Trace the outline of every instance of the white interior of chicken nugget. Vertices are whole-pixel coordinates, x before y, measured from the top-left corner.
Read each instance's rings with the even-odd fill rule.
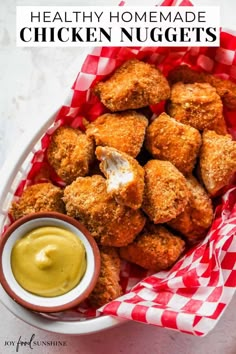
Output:
[[[110,192],[113,190],[116,190],[129,183],[133,181],[134,178],[133,173],[131,167],[129,163],[122,155],[115,151],[107,155],[105,152],[102,152],[101,157],[104,165],[103,165],[106,171],[108,185],[107,187],[107,191]]]

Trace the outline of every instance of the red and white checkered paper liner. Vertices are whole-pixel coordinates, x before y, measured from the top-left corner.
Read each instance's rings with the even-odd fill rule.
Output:
[[[97,311],[90,309],[87,304],[75,310],[78,315],[82,314],[87,318],[107,314],[168,328],[199,336],[206,335],[216,324],[233,295],[236,288],[236,186],[229,186],[224,195],[218,202],[215,214],[215,219],[207,237],[203,242],[192,249],[168,271],[161,272],[148,276],[147,272],[139,267],[125,262],[122,264],[121,283],[125,295],[109,303]],[[106,111],[104,107],[92,93],[90,88],[98,81],[103,79],[126,60],[132,58],[137,58],[158,65],[165,75],[174,67],[182,63],[188,63],[193,69],[206,71],[236,81],[236,37],[232,32],[221,31],[220,48],[157,48],[144,47],[134,48],[106,47],[94,49],[87,57],[72,88],[71,102],[69,106],[63,106],[57,115],[54,126],[49,129],[41,141],[40,148],[33,157],[28,175],[19,185],[15,193],[15,198],[21,195],[25,186],[50,178],[55,184],[63,186],[62,182],[48,164],[45,154],[51,135],[55,128],[62,124],[83,128],[82,117],[92,121],[98,116]],[[229,130],[236,138],[236,112],[225,111],[225,116]],[[163,104],[150,107],[154,113],[160,113],[163,109]],[[166,0],[163,5],[173,5],[174,1]],[[192,5],[187,0],[180,5]]]

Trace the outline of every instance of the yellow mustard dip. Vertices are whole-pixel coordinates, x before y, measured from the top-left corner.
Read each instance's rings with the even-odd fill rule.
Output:
[[[16,241],[11,253],[11,264],[13,273],[18,283],[26,290],[34,294],[46,297],[50,297],[62,295],[74,288],[81,281],[86,269],[86,254],[84,246],[78,237],[70,231],[59,227],[50,226],[46,227],[39,227],[30,232],[20,239]]]

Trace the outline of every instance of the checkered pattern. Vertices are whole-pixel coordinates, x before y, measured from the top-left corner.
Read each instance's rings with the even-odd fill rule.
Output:
[[[150,276],[135,285],[129,293],[103,307],[102,310],[104,313],[115,314],[122,317],[177,330],[197,335],[203,335],[209,332],[214,326],[234,293],[236,284],[236,244],[235,240],[236,230],[236,188],[230,188],[224,196],[224,203],[218,206],[215,219],[207,238],[199,245],[190,251],[168,272],[161,272]]]
[[[227,190],[218,205],[216,210],[214,223],[206,239],[187,253],[170,271],[150,275],[140,267],[123,262],[121,276],[121,285],[125,295],[106,305],[97,311],[91,310],[87,303],[75,310],[80,318],[88,318],[105,314],[113,315],[200,336],[207,334],[215,325],[235,292],[236,282],[236,187],[230,186]],[[57,185],[63,186],[64,184],[48,164],[45,152],[48,146],[52,132],[60,125],[69,125],[75,128],[83,128],[83,117],[92,122],[99,115],[106,112],[105,108],[93,94],[91,89],[97,81],[102,80],[125,61],[131,58],[137,58],[157,65],[166,74],[174,67],[182,63],[189,64],[193,69],[202,70],[236,81],[236,38],[233,34],[222,30],[220,48],[124,48],[96,48],[87,57],[78,75],[72,88],[70,104],[62,107],[57,116],[54,124],[45,134],[37,148],[26,176],[20,183],[15,193],[15,198],[19,197],[26,185],[32,184],[50,179]],[[225,109],[225,116],[229,130],[236,138],[236,127],[235,112],[229,112]],[[154,113],[160,113],[163,109],[163,104],[150,107]],[[163,4],[170,7],[175,2],[171,0],[165,0]],[[192,5],[187,1],[183,1],[181,5]]]

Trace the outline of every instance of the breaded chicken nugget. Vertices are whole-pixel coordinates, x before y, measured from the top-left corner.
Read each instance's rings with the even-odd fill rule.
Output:
[[[200,82],[206,82],[215,87],[218,94],[221,98],[226,107],[231,110],[236,110],[236,84],[229,80],[221,79],[210,74],[205,73],[201,72],[197,72],[193,70],[186,65],[182,65],[175,68],[169,73],[168,78],[170,83],[173,84],[177,82],[189,83]]]
[[[20,218],[26,215],[37,212],[43,212],[54,211],[58,212],[63,213],[65,212],[65,208],[64,203],[62,199],[63,195],[63,191],[59,188],[50,183],[40,183],[38,184],[32,185],[26,188],[23,193],[17,202],[13,202],[10,210],[10,214],[12,215],[15,220]]]
[[[227,133],[226,126],[223,115],[223,107],[222,102],[214,87],[213,87],[207,83],[184,84],[179,82],[172,86],[170,101],[167,108],[170,116],[183,123],[191,126],[201,131],[205,129],[209,129],[214,130],[218,133],[223,135]]]
[[[94,138],[97,146],[109,146],[126,153],[133,157],[136,157],[140,151],[144,140],[146,128],[148,124],[147,118],[143,115],[134,111],[125,112],[114,114],[107,113],[97,118],[87,129],[86,134],[90,137]]]
[[[145,144],[147,149],[152,155],[155,158],[169,161],[179,169],[183,174],[187,174],[191,173],[195,165],[197,156],[201,145],[201,136],[198,130],[188,125],[183,124],[170,117],[165,113],[163,113],[151,123],[147,129]]]
[[[211,200],[205,190],[198,182],[193,176],[189,176],[186,180],[190,192],[190,196],[189,201],[183,212],[176,217],[177,218],[172,220],[167,224],[174,229],[180,232],[192,243],[194,243],[199,240],[205,237],[213,219],[213,209]]]
[[[135,159],[130,156],[115,149],[110,147],[97,147],[96,152],[97,158],[101,161],[100,166],[101,171],[103,172],[107,179],[107,192],[111,194],[116,200],[120,204],[125,205],[133,209],[139,209],[142,205],[144,185],[144,170]]]
[[[90,177],[79,177],[70,185],[65,188],[63,201],[64,199],[65,202],[67,214],[80,220],[88,229],[93,236],[97,238],[101,245],[120,247],[131,243],[138,233],[142,230],[145,223],[145,218],[139,210],[133,210],[125,206],[118,204],[112,196],[107,192],[106,179],[99,175],[94,175]]]
[[[212,197],[223,187],[230,183],[236,171],[236,142],[232,140],[231,135],[222,136],[217,134],[213,131],[204,131],[202,138],[202,145],[200,151],[200,169],[201,177],[206,188]]]
[[[135,109],[158,103],[159,102],[168,99],[170,94],[170,90],[168,82],[161,72],[153,65],[134,59],[132,59],[127,61],[116,70],[110,78],[103,82],[99,82],[94,89],[94,93],[100,98],[102,103],[112,112],[119,111],[123,111],[129,109]]]
[[[77,129],[65,126],[61,126],[54,132],[51,138],[50,144],[47,151],[47,157],[50,164],[55,170],[59,177],[65,182],[69,184],[79,176],[83,176],[87,175],[89,171],[89,167],[94,157],[94,145],[92,139],[89,139],[87,136]]]
[[[198,72],[194,70],[193,70],[187,65],[180,65],[171,70],[168,74],[168,80],[171,85],[172,85],[178,82],[181,82],[185,84],[198,82],[202,83],[206,82],[205,79],[206,74],[202,72]]]
[[[160,225],[152,225],[152,227],[146,230],[146,229],[136,238],[134,242],[129,245],[125,247],[120,248],[120,257],[128,261],[136,264],[146,269],[151,270],[155,272],[166,269],[172,266],[177,260],[180,256],[184,250],[185,246],[185,242],[179,237],[175,236],[169,231],[164,227]]]
[[[145,184],[142,208],[144,211],[155,224],[167,222],[174,218],[182,212],[188,203],[189,195],[189,191],[184,177],[181,172],[179,172],[173,164],[167,161],[155,160],[151,160],[144,166],[145,174]]]
[[[101,264],[101,268],[99,277],[96,285],[94,289],[88,298],[90,303],[93,307],[100,307],[122,295],[122,291],[119,283],[120,277],[119,279],[120,269],[120,259],[116,248],[110,247],[100,247]]]
[[[218,94],[221,98],[225,106],[230,110],[236,110],[236,84],[229,80],[224,80],[219,78],[212,75],[207,75],[206,81],[214,87],[215,87]]]

